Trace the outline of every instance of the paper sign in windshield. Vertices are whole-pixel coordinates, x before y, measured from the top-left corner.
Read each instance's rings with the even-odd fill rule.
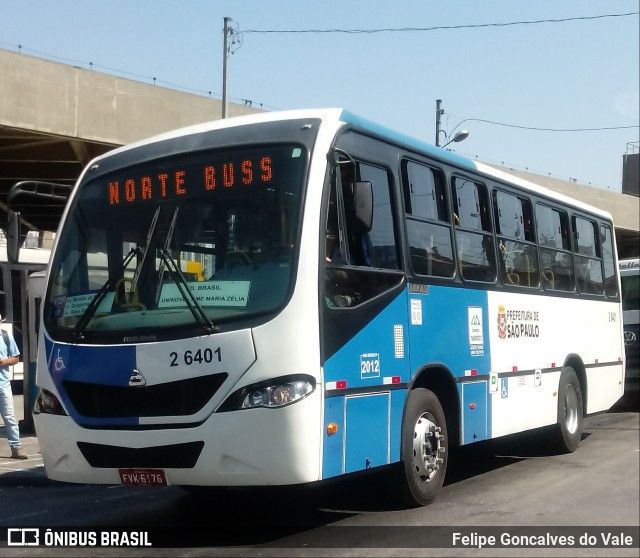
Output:
[[[57,297],[54,302],[55,309],[54,318],[77,316],[83,315],[91,302],[96,295],[97,291],[76,295]],[[109,313],[112,307],[115,293],[111,292],[106,294],[96,310],[95,314],[105,313]]]
[[[189,283],[189,287],[193,295],[201,306],[224,306],[243,307],[247,305],[250,285],[250,281],[207,281],[203,282]],[[163,308],[180,307],[184,307],[186,303],[178,287],[174,284],[167,284],[163,286],[158,306]]]

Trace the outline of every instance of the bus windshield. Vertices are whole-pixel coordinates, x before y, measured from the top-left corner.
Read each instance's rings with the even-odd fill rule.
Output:
[[[275,311],[283,304],[290,288],[307,156],[304,147],[290,144],[244,147],[240,149],[211,151],[154,160],[140,165],[108,170],[94,177],[89,170],[74,200],[52,264],[44,314],[45,322],[52,332],[63,337],[81,334],[103,339],[135,329],[138,336],[178,328],[193,333],[193,328],[247,318]]]

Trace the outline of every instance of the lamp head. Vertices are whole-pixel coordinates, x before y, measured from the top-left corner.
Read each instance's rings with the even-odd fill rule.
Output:
[[[464,140],[469,136],[469,132],[466,130],[462,130],[458,132],[457,132],[453,138],[447,142],[442,146],[443,148],[453,142],[460,142]]]
[[[455,142],[460,142],[464,140],[469,136],[469,132],[466,130],[462,130],[458,132],[457,132],[452,141]]]

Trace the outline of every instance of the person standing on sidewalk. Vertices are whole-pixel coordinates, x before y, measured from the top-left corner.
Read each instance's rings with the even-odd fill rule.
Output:
[[[20,353],[12,335],[3,329],[0,339],[0,413],[4,421],[8,442],[11,448],[11,458],[16,459],[28,459],[28,456],[24,453],[19,437],[19,426],[14,413],[14,408],[13,395],[10,380],[10,371],[9,367],[18,363]],[[0,325],[4,319],[0,314]]]

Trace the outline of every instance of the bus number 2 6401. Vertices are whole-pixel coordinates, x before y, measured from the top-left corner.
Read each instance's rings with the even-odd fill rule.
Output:
[[[171,362],[170,367],[176,367],[182,364],[189,366],[194,364],[209,363],[216,361],[221,363],[221,348],[219,347],[215,349],[208,348],[204,349],[199,349],[195,351],[187,350],[181,355],[175,351],[170,353]]]

